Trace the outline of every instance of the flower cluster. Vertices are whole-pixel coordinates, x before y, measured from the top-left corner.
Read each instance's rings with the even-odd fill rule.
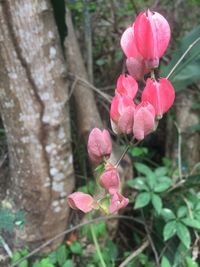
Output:
[[[160,59],[166,50],[170,39],[170,28],[168,22],[161,14],[148,10],[145,12],[141,12],[137,17],[133,25],[126,29],[121,38],[121,46],[126,58],[126,63],[128,74],[121,74],[118,79],[115,91],[115,95],[112,100],[110,110],[110,120],[113,131],[117,134],[131,134],[136,140],[142,140],[150,133],[156,129],[159,119],[169,110],[173,103],[175,96],[174,89],[169,80],[165,78],[156,79],[154,73],[154,69],[158,67]],[[96,200],[90,195],[80,192],[76,192],[68,196],[68,203],[72,208],[79,209],[86,213],[94,209],[101,208],[112,213],[116,213],[120,209],[126,207],[128,200],[120,192],[120,179],[117,167],[108,162],[112,149],[112,142],[108,131],[94,128],[89,135],[88,144],[88,153],[91,161],[97,164],[103,163],[104,171],[100,174],[98,182],[105,192],[104,196],[100,200]],[[143,81],[145,85],[142,91],[140,100],[137,96],[139,80]],[[149,77],[151,73],[151,77],[144,79],[145,75]]]
[[[103,197],[97,201],[91,196],[87,194],[80,192],[76,192],[68,196],[68,202],[71,207],[75,209],[79,209],[86,213],[94,209],[101,209],[108,213],[116,213],[119,209],[124,208],[128,204],[129,200],[120,194],[120,180],[119,173],[116,166],[107,161],[109,158],[112,151],[112,143],[110,135],[108,131],[106,130],[101,131],[100,129],[94,128],[91,132],[89,136],[88,143],[88,153],[90,158],[93,163],[98,164],[103,162],[104,168],[103,172],[99,175],[99,185],[104,189],[105,193]]]

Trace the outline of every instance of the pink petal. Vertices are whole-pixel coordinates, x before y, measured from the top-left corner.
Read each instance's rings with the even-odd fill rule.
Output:
[[[99,181],[100,185],[111,194],[119,190],[120,183],[120,179],[119,174],[117,170],[114,166],[107,168],[101,175]]]
[[[69,204],[71,208],[76,209],[78,209],[84,212],[85,213],[90,212],[94,207],[95,209],[96,204],[95,199],[94,201],[93,197],[88,194],[87,194],[80,192],[75,192],[71,194],[70,194],[67,199]]]
[[[124,32],[122,35],[120,43],[123,51],[127,58],[128,57],[141,57],[141,56],[136,46],[135,41],[134,32],[133,27],[128,27]]]
[[[130,134],[132,132],[134,117],[134,110],[136,110],[132,107],[128,107],[123,113],[119,119],[118,124],[118,132],[124,133],[126,134]]]
[[[174,101],[175,97],[175,92],[173,87],[169,80],[165,78],[161,78],[158,82],[151,79],[147,79],[147,81],[146,85],[142,94],[142,101],[147,101],[151,103],[154,107],[156,115],[160,118],[162,117],[163,113],[167,112],[172,105]]]
[[[117,93],[123,96],[124,95],[128,96],[133,99],[134,98],[136,94],[138,89],[138,85],[135,79],[129,75],[120,75],[117,81],[117,87],[115,91],[115,93]]]
[[[109,158],[108,157],[110,156],[112,149],[112,143],[110,135],[108,131],[106,130],[101,131],[100,129],[96,128],[95,128],[90,132],[88,140],[88,153],[91,160],[96,163],[100,163],[103,159],[103,157]]]
[[[134,136],[137,140],[143,140],[145,136],[152,132],[154,130],[155,124],[155,111],[153,106],[148,102],[141,102],[136,108],[134,116],[133,132]]]
[[[156,12],[152,12],[148,10],[147,12],[143,12],[139,14],[139,15],[136,19],[134,27],[135,42],[138,50],[145,60],[147,60],[147,66],[152,67],[157,67],[159,63],[159,59],[164,53],[167,48],[170,38],[171,33],[170,32],[170,28],[168,23],[166,19],[160,14]]]
[[[124,197],[124,196],[117,192],[115,193],[111,196],[111,203],[109,209],[110,213],[117,213],[120,209],[124,208],[128,205],[129,201],[129,199]]]
[[[137,80],[143,79],[144,75],[150,72],[151,70],[151,69],[146,67],[145,62],[143,59],[130,57],[126,59],[126,64],[129,74]]]

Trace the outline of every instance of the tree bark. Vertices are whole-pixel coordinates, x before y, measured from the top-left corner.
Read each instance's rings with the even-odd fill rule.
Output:
[[[69,209],[66,203],[66,197],[71,191],[74,185],[73,162],[71,144],[66,75],[64,60],[60,45],[59,38],[49,0],[7,0],[0,3],[0,110],[7,136],[11,181],[8,191],[8,198],[12,201],[14,209],[23,209],[26,213],[26,222],[24,232],[16,232],[16,239],[21,246],[28,245],[32,247],[37,246],[66,228]],[[51,248],[57,246],[61,240],[53,244]]]

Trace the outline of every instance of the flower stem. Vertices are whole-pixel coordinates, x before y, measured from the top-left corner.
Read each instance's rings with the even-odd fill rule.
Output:
[[[101,263],[101,265],[102,267],[106,267],[105,260],[104,262],[103,256],[100,249],[98,241],[96,237],[96,235],[94,229],[94,225],[92,224],[91,223],[90,228],[91,232],[94,244],[95,244],[95,249],[96,247],[97,254]]]

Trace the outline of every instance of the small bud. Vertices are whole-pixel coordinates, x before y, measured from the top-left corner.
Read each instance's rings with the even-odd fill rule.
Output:
[[[154,130],[155,126],[155,111],[153,106],[148,102],[141,102],[136,108],[134,115],[134,120],[133,131],[134,137],[138,140],[143,140],[145,136],[152,132]]]
[[[99,181],[100,185],[112,195],[114,193],[119,190],[120,183],[120,179],[119,174],[117,170],[113,165],[110,164],[105,167],[105,171],[101,174]]]
[[[88,140],[88,153],[91,160],[92,161],[97,164],[102,162],[104,157],[107,159],[109,158],[112,151],[112,143],[110,135],[108,131],[104,129],[102,132],[99,128],[94,128],[90,133]]]

